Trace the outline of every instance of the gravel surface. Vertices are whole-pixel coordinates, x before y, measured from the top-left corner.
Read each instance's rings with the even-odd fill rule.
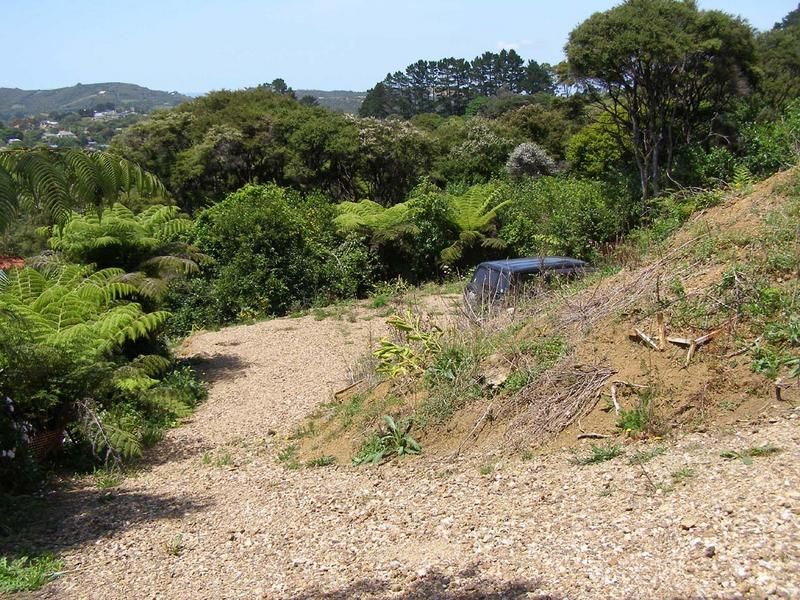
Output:
[[[693,434],[664,445],[666,451],[642,466],[628,464],[634,447],[615,460],[592,466],[573,465],[567,450],[529,458],[472,455],[453,461],[430,455],[375,467],[286,468],[276,459],[288,436],[311,410],[347,381],[349,366],[383,330],[381,320],[351,322],[307,317],[272,321],[194,336],[185,351],[209,357],[210,397],[188,424],[169,433],[153,454],[151,464],[109,494],[86,483],[58,494],[64,511],[57,533],[67,572],[35,597],[64,599],[217,598],[707,598],[800,597],[800,412],[724,434]],[[719,457],[722,450],[736,450],[769,443],[782,449],[780,453],[746,462]]]

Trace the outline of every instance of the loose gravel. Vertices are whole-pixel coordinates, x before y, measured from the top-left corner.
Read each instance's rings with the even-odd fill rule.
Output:
[[[210,397],[189,423],[173,431],[154,449],[150,464],[111,492],[92,489],[89,481],[58,494],[65,515],[51,541],[61,548],[66,573],[34,596],[59,599],[410,598],[800,598],[800,411],[768,422],[742,425],[739,432],[693,434],[663,445],[667,451],[641,466],[628,462],[634,448],[612,461],[592,466],[573,465],[567,450],[525,458],[475,454],[452,460],[427,455],[374,467],[337,466],[289,469],[277,458],[304,417],[347,381],[349,365],[383,332],[381,320],[317,321],[309,316],[231,328],[192,337],[184,351],[209,358]],[[720,457],[720,453],[769,443],[782,451],[746,462]]]

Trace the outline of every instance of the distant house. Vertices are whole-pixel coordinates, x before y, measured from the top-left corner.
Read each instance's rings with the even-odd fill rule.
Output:
[[[7,144],[9,145],[17,143],[22,143],[22,139],[16,138],[11,138],[7,140]]]
[[[57,138],[65,139],[66,138],[77,138],[76,134],[70,131],[64,130],[60,130],[56,135]]]

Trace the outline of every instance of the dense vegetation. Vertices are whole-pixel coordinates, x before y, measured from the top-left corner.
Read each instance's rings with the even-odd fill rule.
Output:
[[[248,90],[215,92],[132,125],[115,138],[111,153],[34,150],[0,151],[0,227],[5,228],[5,252],[25,253],[29,265],[0,276],[0,398],[0,438],[2,481],[17,485],[30,464],[27,439],[48,430],[69,431],[68,448],[101,461],[136,455],[190,409],[203,394],[189,371],[176,365],[168,341],[197,328],[283,314],[367,294],[380,282],[438,280],[487,258],[537,254],[566,254],[595,261],[607,260],[616,242],[632,231],[661,235],[701,205],[703,196],[684,194],[685,188],[741,185],[795,163],[800,145],[800,105],[791,92],[800,62],[797,10],[771,31],[757,34],[739,19],[677,0],[632,0],[591,17],[570,34],[566,63],[555,68],[524,61],[514,52],[487,53],[474,60],[419,61],[371,89],[359,118],[335,113],[297,96],[280,80]]]

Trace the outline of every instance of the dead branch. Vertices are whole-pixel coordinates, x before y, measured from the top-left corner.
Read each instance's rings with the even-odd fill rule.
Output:
[[[696,351],[697,347],[696,341],[693,340],[690,345],[686,358],[684,365],[684,367],[688,367]]]
[[[582,433],[577,436],[577,440],[586,439],[603,439],[611,437],[611,436],[604,434],[597,433],[591,432],[585,432],[587,433]]]
[[[662,311],[659,311],[656,316],[658,329],[659,349],[660,351],[664,351],[666,347],[667,332],[664,314]]]
[[[621,411],[621,407],[617,399],[616,388],[616,384],[612,383],[610,390],[611,394],[611,399],[614,406],[615,412],[618,416]]]
[[[652,338],[640,330],[635,327],[633,331],[629,336],[630,338],[635,339],[640,339],[655,350],[659,350],[659,346],[654,342]]]
[[[589,412],[600,397],[597,392],[616,371],[606,366],[576,365],[566,359],[559,364],[548,370],[539,380],[535,386],[530,386],[522,393],[513,398],[509,398],[500,408],[500,412],[511,411],[516,412],[505,435],[513,446],[528,446],[532,443],[541,444],[560,432],[571,423]]]

